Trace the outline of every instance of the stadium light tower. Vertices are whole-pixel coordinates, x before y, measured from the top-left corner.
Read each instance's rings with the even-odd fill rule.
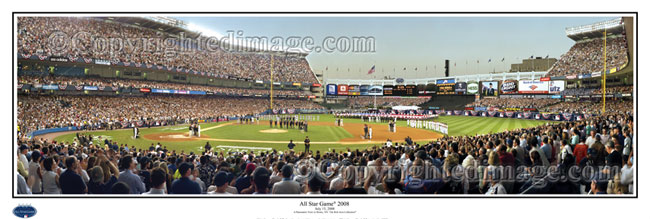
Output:
[[[270,109],[273,110],[273,88],[274,84],[273,75],[274,65],[273,67],[274,61],[274,57],[272,53],[271,54],[271,70],[270,74],[271,74],[270,93]]]
[[[604,115],[606,108],[605,110],[606,98],[606,81],[607,67],[606,60],[607,62],[606,51],[607,53],[606,46],[607,34],[607,30],[605,27],[604,34],[604,41],[603,39],[604,45],[604,50],[603,54],[604,58],[604,62],[603,65],[604,65],[602,77],[602,112]]]

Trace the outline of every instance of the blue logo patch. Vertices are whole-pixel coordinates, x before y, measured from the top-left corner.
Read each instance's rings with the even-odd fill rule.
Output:
[[[30,205],[19,205],[13,209],[13,214],[18,217],[21,218],[29,218],[34,216],[37,212],[37,210],[33,207]]]

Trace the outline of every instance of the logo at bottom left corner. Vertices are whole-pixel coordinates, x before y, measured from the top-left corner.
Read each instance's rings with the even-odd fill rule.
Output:
[[[29,205],[19,205],[13,209],[13,213],[16,217],[23,218],[30,218],[34,216],[37,212],[37,211],[33,206]]]

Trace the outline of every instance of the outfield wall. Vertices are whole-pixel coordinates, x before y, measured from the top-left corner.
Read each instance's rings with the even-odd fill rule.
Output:
[[[79,130],[76,128],[78,127],[72,126],[68,127],[56,128],[53,128],[38,130],[28,133],[27,135],[29,138],[33,138],[35,136],[41,135],[58,132],[73,131]]]

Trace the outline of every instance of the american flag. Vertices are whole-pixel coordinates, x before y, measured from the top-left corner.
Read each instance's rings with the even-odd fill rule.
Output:
[[[368,72],[368,74],[371,74],[375,72],[375,66],[374,64]]]

